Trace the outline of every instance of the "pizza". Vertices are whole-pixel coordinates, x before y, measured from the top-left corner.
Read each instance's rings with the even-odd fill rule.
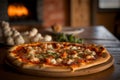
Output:
[[[58,72],[67,72],[65,71],[74,72],[83,69],[89,68],[106,62],[110,59],[111,55],[109,53],[106,48],[100,45],[92,44],[82,44],[66,42],[36,42],[38,43],[33,43],[17,45],[10,48],[7,55],[7,61],[11,64],[21,69],[35,70],[40,71]]]

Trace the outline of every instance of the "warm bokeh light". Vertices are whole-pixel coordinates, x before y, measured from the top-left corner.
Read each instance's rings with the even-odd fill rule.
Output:
[[[28,10],[24,5],[18,4],[12,4],[8,6],[8,16],[10,17],[19,16],[17,17],[26,16],[29,14]]]

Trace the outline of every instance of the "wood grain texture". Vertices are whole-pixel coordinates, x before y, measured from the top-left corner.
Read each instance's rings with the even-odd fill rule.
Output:
[[[80,26],[84,26],[82,27],[86,26],[90,26],[90,0],[71,0],[71,26],[75,27],[78,26],[76,27]]]

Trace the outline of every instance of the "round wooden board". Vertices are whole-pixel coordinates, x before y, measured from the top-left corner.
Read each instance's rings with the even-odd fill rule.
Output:
[[[106,62],[95,66],[84,69],[79,70],[74,72],[50,72],[44,71],[32,70],[19,68],[9,63],[10,62],[6,60],[6,63],[13,68],[14,68],[18,71],[22,73],[33,75],[40,76],[55,77],[68,77],[77,76],[81,76],[95,73],[100,72],[107,69],[113,65],[114,61],[113,57],[111,56],[109,60]]]

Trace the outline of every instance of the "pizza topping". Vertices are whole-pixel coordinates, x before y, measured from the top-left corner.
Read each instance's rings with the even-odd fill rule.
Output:
[[[69,55],[65,52],[67,51],[63,52],[61,55],[61,58],[67,58],[67,55]]]
[[[64,60],[60,58],[57,58],[56,60],[58,64],[62,62]]]
[[[33,57],[30,59],[30,61],[35,62],[39,62],[39,58]]]
[[[37,63],[42,64],[44,63],[48,65],[59,66],[59,65],[66,66],[72,66],[77,64],[78,65],[84,65],[85,62],[89,63],[90,62],[95,60],[101,56],[104,58],[105,57],[106,57],[104,50],[104,48],[100,46],[92,45],[92,48],[91,45],[85,46],[87,45],[82,44],[78,44],[66,43],[62,42],[64,43],[42,43],[31,45],[23,46],[19,46],[16,50],[10,51],[13,52],[18,57],[25,62],[30,62],[35,64]]]
[[[69,59],[67,62],[68,65],[73,63],[74,61],[74,59]]]
[[[55,59],[51,59],[51,62],[52,64],[56,64],[57,63]]]
[[[92,55],[88,55],[87,54],[86,59],[94,59],[96,58]]]
[[[72,46],[71,48],[72,50],[76,50],[78,48],[76,46]]]

